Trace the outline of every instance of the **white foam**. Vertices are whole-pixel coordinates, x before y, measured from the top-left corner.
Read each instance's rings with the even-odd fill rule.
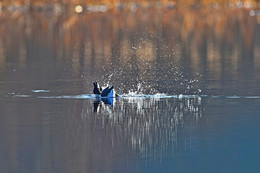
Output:
[[[250,99],[260,99],[260,96],[247,96],[243,98]]]
[[[146,94],[137,94],[133,93],[129,92],[131,93],[119,95],[118,97],[111,97],[114,98],[148,98],[197,98],[201,96],[195,95],[169,95],[162,93],[150,94],[152,95]],[[72,95],[54,96],[40,96],[37,98],[47,98],[52,99],[50,98],[63,99],[89,99],[104,98],[108,98],[106,97],[100,97],[100,95],[90,94],[84,94],[80,95]]]
[[[32,90],[32,92],[37,93],[43,93],[50,92],[50,90]]]
[[[243,97],[239,96],[225,96],[225,98],[232,99],[239,99]]]
[[[127,98],[180,98],[178,99],[187,98],[198,98],[202,96],[196,95],[185,95],[179,94],[181,95],[168,95],[164,93],[158,93],[150,95],[148,94],[137,94],[134,92],[130,92],[127,94],[119,95],[120,97]]]
[[[260,99],[260,96],[236,96],[238,95],[230,96],[212,96],[204,95],[201,97],[206,97],[216,99]]]
[[[31,95],[20,94],[16,94],[15,96],[14,94],[14,97],[18,97],[25,98],[31,97]]]
[[[149,94],[145,94],[136,92],[128,92],[130,93],[118,95],[116,98],[115,95],[112,96],[114,97],[108,97],[114,99],[115,98],[121,99],[119,98],[130,99],[160,99],[167,98],[186,99],[199,99],[203,98],[222,99],[260,99],[260,96],[239,96],[235,95],[231,96],[226,96],[206,95],[185,95],[181,94],[177,95],[168,95],[164,93]],[[51,96],[39,96],[36,98],[55,99],[98,99],[109,98],[107,97],[100,97],[100,95],[92,94],[83,94],[79,95],[71,95]],[[23,98],[32,97],[32,96],[35,97],[34,95],[18,94],[13,93],[13,97],[19,97]],[[36,93],[44,92],[48,92],[50,90],[31,90]]]
[[[79,95],[65,96],[41,96],[37,98],[53,99],[93,99],[98,97],[94,94],[82,94],[84,95]]]

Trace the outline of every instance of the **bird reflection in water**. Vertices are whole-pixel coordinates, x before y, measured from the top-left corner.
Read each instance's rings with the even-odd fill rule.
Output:
[[[93,101],[94,112],[99,112],[102,106],[102,105],[102,101],[104,105],[105,103],[105,106],[112,108],[113,108],[114,103],[115,99],[114,101],[115,98],[111,97],[106,97],[108,98],[96,98],[94,102]]]

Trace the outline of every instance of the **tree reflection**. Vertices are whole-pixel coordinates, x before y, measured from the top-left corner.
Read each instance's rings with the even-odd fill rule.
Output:
[[[220,10],[212,8],[172,9],[163,8],[159,10],[152,8],[142,8],[134,12],[130,11],[107,12],[101,13],[88,13],[80,15],[60,15],[51,17],[35,12],[25,15],[1,15],[0,34],[0,67],[5,71],[8,63],[17,63],[19,70],[29,67],[32,62],[38,62],[42,64],[44,70],[46,63],[51,65],[55,62],[61,62],[71,67],[68,72],[72,77],[82,78],[83,75],[85,80],[77,90],[83,91],[91,86],[91,81],[100,80],[105,84],[112,83],[118,87],[120,93],[125,93],[134,88],[138,83],[143,82],[144,92],[151,94],[151,90],[173,94],[197,94],[199,88],[205,90],[210,94],[218,92],[222,87],[233,94],[240,92],[249,93],[254,91],[245,85],[249,82],[259,81],[259,77],[253,74],[259,69],[260,63],[257,51],[259,47],[259,24],[256,17],[249,16],[249,11],[242,9],[224,9]],[[51,74],[57,73],[57,69],[53,68],[47,71],[44,79],[49,80]],[[36,76],[31,78],[37,83],[38,78]],[[52,80],[57,80],[61,77],[58,76]]]

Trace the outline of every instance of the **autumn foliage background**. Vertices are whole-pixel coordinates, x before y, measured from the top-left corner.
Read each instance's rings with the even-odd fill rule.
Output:
[[[259,6],[260,1],[258,0],[188,0],[182,1],[184,0],[140,0],[136,1],[130,0],[97,0],[99,1],[93,0],[1,0],[0,3],[2,7],[3,7],[7,6],[11,4],[20,5],[30,5],[28,4],[39,5],[50,4],[50,3],[54,4],[69,5],[97,5],[104,4],[109,5],[112,7],[120,3],[134,3],[132,2],[138,3],[144,5],[156,3],[167,4],[172,3],[180,7],[185,6],[183,7],[190,6],[195,4],[206,5],[204,6],[210,5],[214,5],[216,4],[222,6],[230,5],[232,6],[235,4],[242,3],[246,5],[250,4],[251,5],[255,6]]]

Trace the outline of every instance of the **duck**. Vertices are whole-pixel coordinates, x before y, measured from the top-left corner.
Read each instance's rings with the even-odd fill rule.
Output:
[[[108,87],[110,86],[106,87],[103,91],[101,86],[100,88],[99,86],[96,81],[95,83],[94,81],[93,86],[94,84],[93,93],[94,94],[99,97],[104,97],[111,98],[119,95],[115,94],[114,90],[114,86]]]

